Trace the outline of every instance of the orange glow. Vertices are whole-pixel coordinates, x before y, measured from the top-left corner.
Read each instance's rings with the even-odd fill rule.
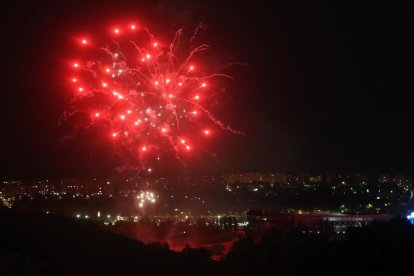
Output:
[[[191,147],[188,145],[184,146],[186,147],[186,150],[191,150]]]
[[[102,83],[103,88],[104,87],[107,87],[108,85],[108,84],[104,82],[105,83]]]

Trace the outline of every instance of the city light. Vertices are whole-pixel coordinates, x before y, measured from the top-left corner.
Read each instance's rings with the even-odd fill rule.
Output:
[[[414,225],[414,212],[411,212],[410,215],[407,216],[407,218],[410,222],[410,223]]]

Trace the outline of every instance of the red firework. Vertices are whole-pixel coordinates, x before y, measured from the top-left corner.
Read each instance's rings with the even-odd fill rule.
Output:
[[[95,47],[89,38],[79,38],[79,46],[85,50],[85,55],[94,56],[83,61],[79,60],[72,63],[73,74],[70,79],[74,89],[74,96],[69,114],[74,114],[79,112],[89,114],[90,125],[103,124],[107,130],[107,137],[115,141],[118,147],[122,152],[134,157],[137,165],[150,171],[148,165],[152,161],[159,160],[163,154],[172,154],[179,159],[184,155],[201,147],[203,139],[207,139],[219,129],[237,132],[216,119],[209,108],[216,101],[212,83],[215,77],[230,77],[222,73],[209,74],[202,72],[196,62],[199,53],[209,49],[205,43],[188,50],[186,55],[178,47],[183,41],[183,29],[178,30],[172,42],[165,44],[159,41],[146,29],[133,24],[124,27],[118,26],[109,30],[110,41],[100,48]],[[194,35],[190,41],[194,41]]]

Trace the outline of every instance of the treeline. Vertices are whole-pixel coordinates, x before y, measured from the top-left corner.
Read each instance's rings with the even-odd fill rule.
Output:
[[[300,232],[281,232],[272,230],[259,236],[248,235],[236,243],[224,260],[217,262],[211,260],[211,253],[204,249],[185,248],[181,253],[172,252],[164,244],[147,244],[110,232],[105,228],[90,221],[81,221],[63,216],[27,213],[18,213],[12,210],[0,209],[0,261],[1,275],[210,275],[385,275],[401,273],[410,267],[413,256],[414,240],[414,227],[404,220],[394,220],[388,223],[373,223],[367,227],[350,229],[345,237],[338,239],[329,236],[304,234]]]
[[[217,265],[210,258],[209,252],[205,250],[187,249],[182,253],[173,252],[160,244],[151,244],[147,245],[141,242],[129,239],[121,235],[116,235],[109,231],[90,221],[80,221],[60,215],[27,214],[1,209],[0,214],[0,261],[1,275],[152,275],[217,275]]]
[[[413,250],[414,246],[414,227],[404,220],[395,219],[388,223],[374,222],[368,226],[360,228],[350,228],[344,238],[312,234],[305,234],[298,232],[283,233],[273,229],[259,237],[249,236],[233,245],[233,249],[227,256],[223,264],[223,271],[237,275],[345,275],[397,275],[410,269],[411,263],[414,256]]]

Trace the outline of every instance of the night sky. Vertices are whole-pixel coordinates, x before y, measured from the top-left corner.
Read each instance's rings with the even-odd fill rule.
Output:
[[[58,125],[59,118],[69,102],[71,92],[65,78],[66,61],[72,57],[73,37],[80,33],[90,33],[110,27],[119,20],[134,19],[144,24],[161,37],[170,37],[182,25],[191,31],[200,21],[208,25],[204,35],[211,48],[212,54],[225,61],[239,61],[247,65],[234,68],[231,73],[235,80],[223,84],[226,90],[225,110],[218,111],[223,121],[245,132],[244,136],[220,133],[211,144],[211,150],[217,154],[217,160],[209,155],[195,157],[184,172],[204,172],[226,170],[258,170],[325,171],[329,170],[403,173],[414,174],[414,115],[413,104],[414,22],[412,1],[389,1],[388,5],[379,1],[267,1],[158,1],[35,1],[31,2],[13,1],[2,6],[2,48],[1,147],[1,178],[24,178],[111,175],[116,165],[113,152],[108,151],[105,142],[95,143],[86,133],[62,143],[62,129]]]

